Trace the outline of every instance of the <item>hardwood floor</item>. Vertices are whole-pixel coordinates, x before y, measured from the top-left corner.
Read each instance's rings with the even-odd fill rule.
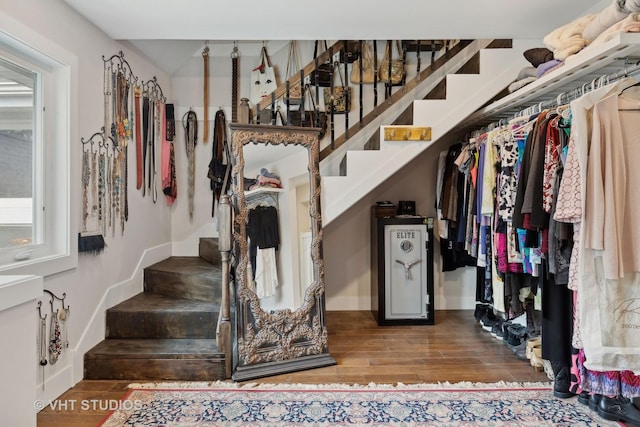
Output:
[[[337,360],[337,365],[260,379],[250,382],[277,383],[350,383],[367,384],[371,382],[380,383],[421,383],[470,381],[475,382],[520,381],[549,381],[543,372],[536,372],[528,362],[518,360],[508,347],[485,331],[475,321],[472,310],[436,311],[435,326],[390,326],[378,327],[372,314],[367,311],[332,311],[327,313],[330,353]],[[38,414],[38,426],[55,427],[97,426],[109,411],[109,401],[121,399],[126,393],[128,384],[136,381],[115,381],[83,380],[62,395],[57,402],[68,406],[47,407]]]

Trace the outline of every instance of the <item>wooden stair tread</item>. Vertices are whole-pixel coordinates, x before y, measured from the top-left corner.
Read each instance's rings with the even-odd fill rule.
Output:
[[[199,274],[197,273],[209,274],[209,273],[218,275],[222,272],[220,268],[208,262],[200,257],[194,256],[174,256],[158,262],[146,268],[148,269],[174,273],[182,273]]]
[[[218,312],[220,308],[218,303],[173,297],[149,292],[143,292],[108,309],[108,311],[133,312]]]
[[[224,359],[224,354],[219,349],[214,339],[108,339],[99,343],[85,354],[85,360],[90,359],[199,359]]]

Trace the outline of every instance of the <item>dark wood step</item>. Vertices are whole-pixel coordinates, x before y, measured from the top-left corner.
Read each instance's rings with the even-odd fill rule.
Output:
[[[165,295],[146,292],[143,292],[107,310],[106,317],[106,338],[121,339],[150,338],[175,338],[180,339],[189,338],[216,339],[216,327],[219,314],[219,305],[211,302],[169,297]]]
[[[172,257],[145,268],[144,273],[144,288],[145,292],[157,293],[173,297],[220,303],[221,295],[221,269],[199,257]]]
[[[210,238],[199,238],[199,256],[217,267],[221,267],[221,256],[218,245],[218,239],[209,237]]]
[[[84,355],[84,379],[112,380],[116,379],[131,380],[169,380],[204,381],[221,380],[225,378],[224,359],[224,354],[220,352],[214,340],[206,339],[109,339],[101,342]]]

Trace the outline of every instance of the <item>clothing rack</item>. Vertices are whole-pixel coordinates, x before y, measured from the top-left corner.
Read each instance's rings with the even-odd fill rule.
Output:
[[[571,60],[565,61],[564,65],[553,71],[546,74],[529,84],[482,107],[470,115],[451,130],[462,133],[488,125],[501,119],[508,119],[524,109],[528,105],[537,110],[533,105],[552,102],[562,94],[564,100],[569,93],[577,91],[581,88],[587,90],[594,84],[609,76],[609,82],[616,74],[624,76],[625,68],[628,75],[637,71],[635,62],[640,55],[640,33],[618,33],[605,43],[589,46],[579,53],[572,56]]]
[[[538,114],[547,108],[551,108],[560,106],[578,98],[596,89],[621,79],[640,73],[640,58],[634,57],[617,58],[625,61],[622,69],[611,73],[601,75],[593,80],[589,83],[584,83],[580,86],[578,86],[571,90],[559,93],[556,97],[530,105],[524,108],[508,117],[504,117],[481,128],[479,132],[480,133],[492,130],[507,124],[512,119]]]
[[[278,207],[278,193],[282,192],[274,189],[255,189],[257,190],[249,191],[245,192],[245,202],[248,209],[252,209],[258,206],[269,206]]]

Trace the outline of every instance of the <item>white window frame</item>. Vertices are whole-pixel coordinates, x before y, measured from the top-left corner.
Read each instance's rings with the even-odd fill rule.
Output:
[[[38,72],[41,77],[41,103],[35,103],[38,112],[34,111],[34,121],[41,120],[34,129],[34,148],[38,153],[34,158],[34,204],[42,208],[34,213],[34,221],[41,220],[43,244],[0,250],[0,275],[28,275],[47,276],[77,267],[77,239],[73,238],[73,231],[77,226],[71,213],[74,205],[71,195],[71,178],[73,171],[71,144],[71,94],[75,92],[71,76],[72,69],[77,69],[76,58],[46,38],[27,29],[21,39],[0,29],[0,56],[23,67]],[[21,254],[27,256],[19,260]]]

